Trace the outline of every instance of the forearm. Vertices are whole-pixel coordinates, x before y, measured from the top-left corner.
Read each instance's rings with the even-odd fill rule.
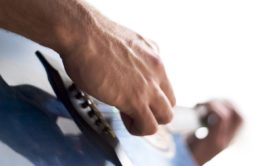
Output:
[[[61,53],[75,47],[79,44],[84,43],[85,38],[83,37],[85,33],[92,33],[87,31],[87,27],[90,29],[94,27],[95,21],[93,17],[93,12],[91,6],[87,9],[83,2],[79,0],[23,0],[25,1],[17,0],[8,1],[6,0],[0,0],[0,27],[14,32],[22,35],[43,45],[51,48]]]

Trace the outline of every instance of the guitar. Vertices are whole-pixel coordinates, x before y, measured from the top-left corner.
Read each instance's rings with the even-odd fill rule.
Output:
[[[134,136],[128,133],[120,118],[118,110],[114,107],[105,104],[87,95],[75,86],[71,86],[73,83],[66,75],[63,70],[51,64],[48,59],[42,55],[55,72],[62,79],[51,83],[54,90],[54,83],[61,83],[55,90],[55,96],[35,86],[29,85],[23,85],[11,86],[0,76],[0,165],[3,166],[17,165],[24,166],[36,165],[40,166],[56,166],[93,165],[97,166],[104,165],[134,165],[141,166],[145,165],[180,166],[191,166],[196,165],[181,134],[172,130],[167,126],[162,126],[155,135],[146,137],[140,137]],[[58,90],[63,89],[64,91],[59,94]],[[87,110],[91,111],[91,109],[94,111],[84,114]],[[54,76],[48,72],[50,78]]]
[[[184,161],[184,154],[178,149],[186,149],[180,142],[181,137],[182,136],[170,133],[167,128],[163,126],[160,127],[158,132],[152,136],[140,137],[134,136],[128,133],[119,116],[119,112],[116,108],[103,103],[88,95],[78,88],[61,69],[57,70],[52,66],[40,52],[36,52],[36,54],[42,63],[47,73],[49,81],[58,98],[65,106],[74,120],[77,124],[85,136],[94,144],[106,155],[117,165],[124,165],[128,166],[133,165],[185,165],[187,161]],[[146,153],[151,155],[143,155]]]

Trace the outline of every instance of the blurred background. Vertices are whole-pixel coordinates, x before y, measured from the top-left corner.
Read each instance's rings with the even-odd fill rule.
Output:
[[[159,44],[162,58],[164,62],[175,91],[177,99],[177,104],[185,106],[192,106],[198,102],[220,97],[232,100],[238,107],[245,119],[245,124],[240,134],[234,141],[231,147],[223,152],[206,165],[208,166],[255,165],[274,165],[274,159],[272,151],[274,147],[274,133],[273,129],[274,125],[274,48],[274,2],[270,0],[232,0],[228,1],[210,0],[195,0],[191,1],[173,0],[90,0],[89,2],[103,13],[114,20],[126,26],[155,41]]]
[[[191,107],[197,103],[214,98],[227,98],[233,101],[238,107],[245,120],[245,123],[240,133],[231,146],[205,165],[208,166],[274,165],[274,159],[272,151],[274,147],[274,132],[272,128],[274,124],[274,77],[274,38],[274,2],[269,0],[232,0],[228,1],[206,0],[196,0],[190,1],[172,0],[90,0],[88,2],[94,6],[111,19],[136,31],[144,36],[153,40],[160,46],[161,56],[175,91],[178,105]],[[11,56],[1,56],[0,65],[7,70],[0,71],[9,83],[16,84],[16,80],[9,80],[9,70],[15,70],[22,71],[22,74],[14,76],[19,80],[26,79],[26,83],[43,84],[48,87],[46,75],[41,75],[39,71],[34,71],[24,66],[23,61],[37,66],[40,70],[44,70],[32,54],[37,48],[54,56],[53,52],[31,42],[17,43],[12,40],[15,35],[0,31],[0,44],[1,54]],[[27,56],[14,56],[14,51],[27,52]],[[33,80],[35,73],[40,75]]]

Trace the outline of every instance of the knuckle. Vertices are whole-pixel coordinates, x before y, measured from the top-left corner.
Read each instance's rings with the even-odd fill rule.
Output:
[[[132,111],[134,111],[133,113],[138,115],[142,115],[146,114],[147,109],[145,108],[147,108],[147,104],[142,99],[138,99],[140,100],[134,102],[133,100],[132,107]]]
[[[157,111],[157,110],[152,111],[154,112],[154,116],[159,124],[166,124],[170,122],[171,122],[171,121],[173,118],[173,113],[170,109],[162,110],[163,109]]]
[[[127,98],[127,102],[124,104],[130,105],[134,108],[138,110],[142,110],[143,109],[145,110],[147,106],[148,96],[148,92],[147,88],[141,86],[141,88],[132,92],[130,96]]]
[[[159,57],[159,56],[151,54],[148,55],[148,56],[151,63],[154,68],[162,68],[160,69],[164,68],[164,67],[163,63]]]
[[[159,89],[158,86],[157,78],[156,78],[152,76],[148,76],[146,79],[145,86],[146,84],[145,88],[145,92],[148,93],[148,92],[151,93],[158,94]]]
[[[167,113],[161,120],[162,125],[163,124],[166,124],[170,122],[171,122],[171,121],[173,118],[173,114],[171,113]]]
[[[137,46],[137,44],[136,40],[132,39],[127,40],[125,41],[125,45],[129,46],[129,47],[133,48]]]

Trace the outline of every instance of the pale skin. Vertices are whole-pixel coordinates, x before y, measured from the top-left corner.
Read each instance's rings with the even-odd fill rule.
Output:
[[[14,0],[10,1],[4,0],[0,0],[0,27],[22,35],[45,46],[53,49],[60,54],[67,72],[70,77],[80,88],[103,102],[116,106],[120,111],[122,119],[129,132],[132,134],[140,136],[154,134],[157,130],[158,125],[167,123],[171,121],[173,115],[171,109],[176,103],[172,88],[165,71],[163,64],[160,59],[157,45],[141,36],[137,33],[122,26],[106,18],[95,9],[81,0]],[[241,122],[240,116],[225,116],[219,112],[232,112],[236,112],[232,105],[229,106],[222,103],[223,107],[215,107],[216,101],[212,101],[205,104],[208,108],[220,118],[219,124],[210,128],[210,136],[204,140],[194,140],[189,141],[189,145],[194,157],[199,164],[203,164],[225,148],[233,137]],[[220,126],[228,126],[226,132],[221,131]],[[235,117],[239,119],[240,123],[233,124]]]
[[[63,61],[66,71],[72,79],[80,88],[98,99],[116,107],[120,110],[123,121],[129,132],[135,135],[147,135],[155,133],[159,124],[167,124],[173,117],[171,109],[175,104],[175,98],[169,81],[155,45],[138,34],[106,18],[92,7],[81,0],[27,0],[23,1],[19,0],[8,1],[4,0],[0,0],[0,27],[4,28],[22,35],[43,45],[53,49],[59,53]]]

